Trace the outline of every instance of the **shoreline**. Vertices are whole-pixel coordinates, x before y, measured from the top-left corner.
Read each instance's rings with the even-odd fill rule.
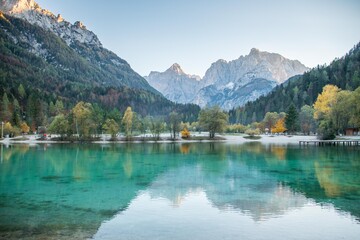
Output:
[[[303,135],[258,135],[261,137],[258,139],[254,139],[244,138],[248,135],[240,134],[220,134],[215,136],[216,139],[208,139],[208,132],[190,135],[195,139],[184,139],[180,138],[174,139],[170,139],[169,134],[162,134],[159,140],[154,140],[147,136],[143,138],[139,137],[129,141],[128,140],[120,139],[116,141],[111,141],[108,135],[103,135],[103,140],[85,141],[73,141],[65,140],[67,141],[47,140],[37,140],[35,135],[29,135],[25,137],[29,140],[19,140],[24,136],[13,138],[7,138],[0,140],[0,144],[6,145],[15,144],[30,144],[28,145],[37,144],[128,144],[151,143],[192,143],[211,142],[218,143],[239,144],[249,142],[259,142],[263,144],[299,144],[300,141],[311,141],[318,140],[316,135],[309,135],[311,136]],[[335,139],[348,140],[360,140],[360,136],[339,136]]]
[[[234,144],[238,143],[255,142],[259,142],[265,144],[299,144],[300,141],[310,141],[317,140],[315,135],[310,136],[298,135],[260,135],[261,139],[247,139],[243,137],[247,135],[235,135],[226,134],[222,135],[217,135],[218,139],[206,139],[207,135],[192,135],[195,137],[204,137],[204,139],[189,139],[189,140],[180,138],[173,140],[169,139],[168,135],[163,135],[160,140],[136,140],[128,141],[124,140],[112,141],[107,140],[87,141],[82,142],[80,141],[55,141],[50,139],[48,140],[36,140],[34,136],[29,136],[29,140],[16,140],[16,138],[11,139],[7,138],[7,139],[0,140],[0,144],[6,144],[4,145],[15,144],[80,144],[84,143],[95,144],[128,144],[151,143],[191,143],[206,142],[225,143]],[[342,136],[341,139],[356,140],[360,140],[360,136]]]

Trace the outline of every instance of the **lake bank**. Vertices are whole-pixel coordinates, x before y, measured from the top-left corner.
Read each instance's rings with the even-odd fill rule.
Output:
[[[25,144],[14,144],[9,147],[0,147],[0,211],[2,215],[0,222],[0,239],[135,239],[187,239],[192,237],[196,239],[276,239],[285,240],[297,235],[302,239],[356,239],[360,232],[359,217],[359,148],[301,147],[297,144],[263,144],[259,142],[235,143],[224,143],[125,144],[40,144],[33,146]]]
[[[111,141],[109,135],[102,138],[104,140],[88,141],[84,141],[90,143],[105,144],[120,143],[118,144],[131,143],[181,143],[204,142],[222,142],[231,143],[260,142],[266,144],[299,144],[300,141],[312,141],[317,140],[315,135],[310,136],[298,135],[260,135],[261,138],[257,139],[248,139],[243,137],[247,135],[238,135],[230,134],[216,135],[216,139],[209,139],[207,133],[203,133],[199,134],[192,134],[193,137],[189,139],[184,139],[180,138],[174,139],[170,139],[169,134],[162,134],[159,140],[154,140],[150,137],[138,137],[130,141],[122,139],[115,141]],[[7,138],[0,141],[0,143],[7,144],[14,144],[18,143],[25,144],[58,143],[84,143],[80,141],[76,141],[72,142],[70,141],[46,140],[37,140],[35,135],[26,136],[27,140],[23,139],[15,138]],[[338,138],[340,138],[343,140],[360,140],[360,136],[342,136]]]

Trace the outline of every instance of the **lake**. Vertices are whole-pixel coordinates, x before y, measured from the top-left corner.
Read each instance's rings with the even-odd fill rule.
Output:
[[[0,146],[0,239],[165,239],[335,239],[358,239],[360,235],[360,147],[300,147],[296,145],[274,145],[251,142],[242,144],[217,143],[117,144],[95,144],[73,145],[68,144],[20,145]]]

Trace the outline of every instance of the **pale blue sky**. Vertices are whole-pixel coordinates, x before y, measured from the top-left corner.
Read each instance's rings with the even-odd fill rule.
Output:
[[[60,13],[68,21],[73,22],[80,20],[92,31],[97,34],[104,46],[129,62],[133,69],[142,75],[146,75],[152,70],[163,71],[176,62],[180,64],[185,72],[202,76],[212,63],[219,59],[232,60],[249,53],[252,47],[256,47],[262,51],[275,52],[291,59],[297,59],[309,67],[313,67],[319,64],[329,63],[336,57],[341,57],[356,44],[360,41],[360,0],[354,0],[254,0],[184,0],[180,1],[162,0],[59,0],[36,0],[40,6],[51,11],[55,14]]]

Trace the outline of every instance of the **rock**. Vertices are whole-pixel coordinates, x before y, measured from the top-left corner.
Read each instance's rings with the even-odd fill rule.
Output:
[[[209,106],[218,105],[224,109],[228,110],[238,106],[243,106],[246,102],[255,100],[259,97],[268,93],[277,85],[282,83],[293,76],[301,74],[309,69],[296,60],[290,60],[285,58],[279,54],[273,53],[263,52],[253,47],[247,56],[241,56],[237,59],[229,62],[221,59],[213,63],[207,71],[202,79],[198,78],[194,79],[191,75],[184,73],[179,65],[175,64],[163,73],[153,72],[147,77],[148,82],[170,100],[181,103],[195,103],[202,107]]]

